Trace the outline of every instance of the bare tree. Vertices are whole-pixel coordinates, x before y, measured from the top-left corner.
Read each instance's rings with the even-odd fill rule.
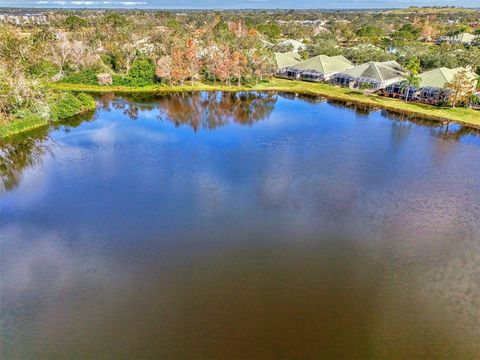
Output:
[[[169,55],[166,55],[159,57],[156,62],[156,68],[155,73],[158,78],[162,79],[167,81],[167,83],[170,83],[171,79],[172,67],[172,59]]]
[[[476,86],[475,81],[471,74],[469,70],[464,69],[456,73],[452,81],[444,86],[448,89],[452,91],[452,95],[450,96],[450,100],[453,108],[455,108],[458,103],[467,103],[475,91]]]

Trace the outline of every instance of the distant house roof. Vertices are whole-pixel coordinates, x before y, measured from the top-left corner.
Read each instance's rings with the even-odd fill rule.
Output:
[[[451,82],[454,78],[457,73],[465,69],[461,67],[457,68],[451,69],[444,67],[434,69],[420,74],[420,87],[431,87],[444,88],[446,84]],[[469,71],[469,75],[470,75],[473,82],[476,77],[473,72]]]
[[[404,69],[395,61],[388,61],[386,62],[370,62],[362,64],[346,70],[342,72],[342,73],[358,78],[362,77],[375,79],[379,81],[384,81],[405,76],[406,74]]]
[[[476,36],[472,34],[464,32],[453,36],[447,37],[446,40],[451,43],[455,43],[460,44],[460,43],[465,44],[469,44],[473,42]]]
[[[337,56],[331,57],[324,55],[319,55],[304,61],[298,63],[293,66],[297,69],[304,70],[314,70],[318,72],[323,74],[328,73],[340,72],[350,68],[353,68],[354,66],[349,60],[342,56]]]
[[[275,53],[275,57],[277,66],[279,69],[287,67],[294,66],[299,63],[301,59],[300,55],[296,52],[287,52],[285,53]]]
[[[279,43],[278,45],[283,46],[293,46],[293,51],[295,51],[297,52],[306,48],[306,45],[299,41],[292,39],[288,39]]]

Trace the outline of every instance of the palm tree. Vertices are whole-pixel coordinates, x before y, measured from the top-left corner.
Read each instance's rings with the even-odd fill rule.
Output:
[[[406,66],[405,66],[408,71],[408,75],[407,75],[405,83],[406,85],[406,92],[405,101],[408,101],[408,99],[410,87],[418,88],[420,85],[420,78],[418,75],[421,70],[420,62],[418,58],[416,57],[412,57],[409,61]]]

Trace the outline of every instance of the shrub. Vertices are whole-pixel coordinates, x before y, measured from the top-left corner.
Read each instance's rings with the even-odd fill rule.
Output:
[[[53,95],[50,101],[51,111],[51,115],[54,120],[67,118],[78,114],[88,110],[93,110],[95,107],[95,102],[93,98],[89,95],[81,93],[76,96],[69,92],[58,94]]]
[[[55,75],[60,71],[60,68],[52,63],[46,60],[42,60],[40,63],[33,65],[30,69],[29,74],[37,76],[41,78],[51,78]]]
[[[79,93],[77,96],[77,98],[80,102],[82,105],[82,109],[83,111],[90,110],[95,110],[96,107],[96,103],[94,98],[90,95],[83,93]]]
[[[91,69],[84,69],[77,72],[69,74],[62,79],[62,82],[69,83],[77,84],[96,85],[97,83],[97,76],[95,71]]]
[[[129,82],[127,78],[123,76],[117,74],[113,74],[115,75],[112,75],[112,84],[115,86],[129,86]]]

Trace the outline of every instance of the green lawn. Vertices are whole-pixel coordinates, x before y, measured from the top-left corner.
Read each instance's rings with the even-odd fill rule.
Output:
[[[57,83],[51,85],[52,89],[91,92],[127,92],[131,93],[140,92],[201,91],[212,91],[216,90],[229,91],[252,91],[259,90],[282,91],[323,96],[332,99],[356,103],[427,118],[434,120],[445,121],[450,121],[475,127],[480,126],[480,111],[464,108],[447,108],[415,103],[407,103],[401,100],[384,97],[376,95],[365,95],[363,92],[334,86],[323,83],[313,83],[280,79],[274,79],[252,86],[235,86],[217,85],[202,83],[195,83],[194,85],[174,86],[156,85],[136,88],[117,86],[102,86],[88,85],[66,84]]]

